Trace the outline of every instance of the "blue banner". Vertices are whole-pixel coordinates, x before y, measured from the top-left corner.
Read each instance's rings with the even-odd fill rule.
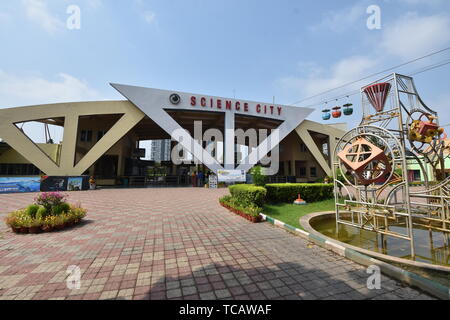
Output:
[[[0,177],[0,194],[11,193],[37,192],[41,191],[40,190],[40,177]]]

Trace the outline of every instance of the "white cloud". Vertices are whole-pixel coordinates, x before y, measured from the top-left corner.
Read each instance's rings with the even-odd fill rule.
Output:
[[[290,96],[289,92],[295,92],[295,97],[304,96],[311,96],[362,78],[375,71],[391,67],[392,63],[385,65],[387,61],[391,61],[394,58],[400,58],[404,61],[447,47],[450,43],[450,16],[442,14],[427,16],[420,16],[416,13],[406,13],[391,24],[386,24],[378,41],[378,49],[373,51],[370,57],[366,52],[362,55],[341,59],[328,69],[311,62],[299,62],[298,67],[303,69],[294,76],[288,76],[277,80],[277,84]],[[353,86],[348,86],[343,89],[347,92],[359,87],[363,84],[359,83]],[[330,97],[339,95],[340,91],[336,90],[330,93]],[[318,98],[323,100],[328,98],[326,94]],[[307,104],[312,103],[316,100],[308,100]]]
[[[58,18],[56,16],[52,15],[48,8],[46,1],[42,0],[22,0],[22,4],[25,10],[26,15],[30,21],[38,25],[42,28],[48,32],[52,34],[60,29],[64,28],[65,24]]]
[[[307,75],[303,77],[286,77],[279,80],[279,82],[284,89],[292,90],[305,96],[310,96],[341,85],[343,84],[365,76],[378,62],[374,59],[362,56],[355,56],[340,60],[329,69],[323,69],[323,67],[314,68],[310,68]]]
[[[385,27],[381,43],[381,47],[387,53],[398,56],[404,59],[414,58],[432,51],[444,48],[450,43],[450,17],[447,15],[435,15],[422,17],[417,15],[417,13],[408,13],[394,23]]]
[[[65,102],[72,102],[90,100],[100,100],[100,96],[96,91],[91,88],[84,82],[70,75],[63,73],[58,74],[55,80],[48,80],[40,77],[32,76],[26,76],[24,77],[8,73],[0,70],[0,107],[9,107],[52,103]]]

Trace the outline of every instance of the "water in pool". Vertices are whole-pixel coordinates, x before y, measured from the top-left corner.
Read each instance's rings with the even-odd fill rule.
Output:
[[[409,241],[387,236],[382,236],[374,232],[363,230],[350,226],[340,224],[338,232],[336,230],[336,222],[334,217],[311,221],[311,226],[319,232],[329,237],[348,244],[375,252],[406,259],[413,260],[410,253]],[[436,232],[421,228],[414,228],[414,237],[416,253],[415,261],[418,261],[437,265],[450,266],[450,235],[440,232]],[[405,228],[401,226],[390,227],[391,231],[406,234]]]

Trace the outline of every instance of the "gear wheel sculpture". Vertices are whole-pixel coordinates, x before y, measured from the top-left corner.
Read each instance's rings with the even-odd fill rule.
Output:
[[[384,236],[399,238],[410,242],[411,258],[415,258],[414,237],[414,229],[419,225],[424,225],[430,230],[436,230],[450,236],[450,178],[446,177],[445,159],[450,152],[450,142],[439,123],[438,114],[426,106],[420,98],[411,77],[393,74],[361,89],[362,105],[363,112],[361,124],[344,135],[335,148],[333,165],[336,199],[336,216],[337,224],[344,224],[375,232]],[[414,176],[412,166],[420,168],[425,187],[412,189],[411,183]],[[398,231],[392,226],[402,226],[403,233]]]

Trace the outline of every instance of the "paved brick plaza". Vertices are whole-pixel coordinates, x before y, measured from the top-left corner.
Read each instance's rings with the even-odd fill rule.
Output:
[[[14,235],[1,221],[0,228],[0,299],[247,299],[430,299],[427,295],[402,285],[393,280],[383,277],[381,290],[370,291],[366,287],[367,275],[364,268],[346,259],[266,223],[252,224],[220,207],[217,200],[228,190],[188,189],[115,189],[73,193],[69,193],[70,202],[80,201],[89,212],[85,223],[69,230],[53,233],[34,235]],[[0,219],[4,218],[7,212],[25,206],[32,201],[36,194],[18,194],[14,195],[0,195]],[[81,290],[69,290],[66,285],[67,269],[71,265],[77,265],[82,269]]]

